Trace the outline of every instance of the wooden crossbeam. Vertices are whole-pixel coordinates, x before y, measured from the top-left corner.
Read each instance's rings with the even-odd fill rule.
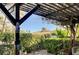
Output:
[[[24,17],[19,20],[19,24],[21,24],[29,17],[41,6],[37,4],[38,5],[34,8],[24,16]]]
[[[0,7],[1,9],[4,13],[9,19],[13,25],[16,25],[16,21],[13,17],[5,7],[2,3],[0,3]]]

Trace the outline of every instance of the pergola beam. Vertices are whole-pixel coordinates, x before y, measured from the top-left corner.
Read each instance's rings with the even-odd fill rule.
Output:
[[[18,55],[20,54],[19,49],[20,51],[20,25],[19,25],[20,13],[19,15],[20,11],[19,8],[20,10],[20,4],[16,4],[15,6],[16,12],[15,11],[16,20],[16,24],[15,28],[16,26],[15,35],[15,54]]]
[[[0,7],[1,9],[9,19],[13,25],[16,25],[16,21],[13,17],[5,7],[2,3],[0,3]]]
[[[18,24],[21,24],[29,17],[41,6],[37,4],[38,5],[29,12],[22,18],[18,21],[21,23]]]

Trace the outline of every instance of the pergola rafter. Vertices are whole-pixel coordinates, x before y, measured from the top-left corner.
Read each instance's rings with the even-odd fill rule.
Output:
[[[40,15],[40,16],[48,17],[48,16],[52,16],[52,17],[49,18],[53,19],[53,14],[56,13],[57,16],[58,16],[58,13],[62,18],[68,18],[68,16],[78,16],[79,15],[78,13],[79,13],[79,11],[78,8],[75,8],[79,6],[77,3],[75,4],[75,3],[69,4],[69,3],[48,3],[48,4],[47,3],[43,3],[41,4],[41,3],[38,3],[40,5],[40,8],[34,14]],[[24,4],[24,5],[27,5],[27,7],[31,6],[30,8],[32,8],[32,6],[35,6],[36,4],[32,4],[32,3]],[[21,10],[26,11],[28,9],[23,7],[23,9],[22,8],[20,8]],[[75,7],[75,6],[77,6]],[[50,10],[52,10],[50,11]],[[30,10],[30,9],[29,9]],[[28,12],[28,11],[27,11]]]

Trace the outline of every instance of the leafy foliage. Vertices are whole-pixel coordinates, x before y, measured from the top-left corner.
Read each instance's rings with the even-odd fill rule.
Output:
[[[67,32],[66,30],[56,30],[55,33],[58,37],[56,38],[45,38],[45,35],[39,36],[41,35],[34,35],[31,33],[29,33],[27,32],[28,33],[22,32],[20,35],[21,47],[21,51],[24,52],[31,53],[29,52],[35,51],[41,49],[47,49],[48,52],[54,54],[58,54],[61,49],[65,49],[70,47],[69,43],[70,45],[70,39],[66,37],[67,35],[66,31]],[[0,32],[0,39],[1,41],[6,43],[8,45],[2,45],[0,48],[0,54],[14,54],[13,50],[14,52],[14,46],[9,44],[11,44],[11,43],[14,39],[13,34],[11,33],[5,33],[1,34]],[[78,40],[77,43],[79,42]],[[6,53],[4,52],[7,51]]]
[[[2,42],[2,44],[0,44],[0,54],[4,55],[9,54],[14,54],[14,45],[12,43],[14,40],[14,34],[10,33],[6,33],[8,32],[4,33],[0,33],[0,42]]]
[[[0,34],[0,40],[3,42],[8,43],[6,44],[11,43],[12,43],[12,42],[14,39],[14,35],[11,33],[6,33],[8,32]]]
[[[48,50],[49,53],[57,54],[59,50],[66,48],[69,48],[69,41],[70,43],[69,39],[65,38],[53,38],[45,40],[43,44],[44,46],[43,47]],[[63,42],[63,40],[64,40],[64,41]]]

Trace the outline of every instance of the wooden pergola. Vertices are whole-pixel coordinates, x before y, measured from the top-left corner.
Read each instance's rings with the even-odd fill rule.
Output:
[[[72,38],[72,46],[73,48],[74,44],[75,35],[74,37],[75,30],[74,32],[74,27],[76,23],[79,23],[79,4],[77,3],[17,3],[13,4],[5,3],[4,4],[0,3],[0,8],[5,14],[9,19],[11,22],[16,28],[15,34],[16,32],[15,38],[16,36],[15,41],[15,53],[16,55],[21,54],[19,52],[20,44],[19,35],[20,27],[19,26],[29,17],[33,14],[35,14],[41,16],[42,16],[49,19],[50,21],[50,19],[55,20],[60,22],[64,22],[68,21],[68,24],[65,25],[70,25],[71,29],[72,33],[73,31],[72,35],[74,38]],[[27,12],[27,13],[24,17],[20,19],[20,10]],[[15,11],[15,18],[10,14],[14,11]],[[72,54],[71,52],[70,54]]]
[[[38,15],[51,19],[59,21],[65,21],[66,19],[66,21],[70,19],[71,16],[72,18],[72,16],[76,18],[78,18],[79,14],[79,4],[75,3],[69,3],[71,4],[67,3],[39,3],[35,4],[31,3],[26,3],[28,4],[23,4],[20,9],[21,10],[28,12],[34,8],[37,4],[40,5],[40,9],[39,7],[36,12],[33,13],[37,15]]]

